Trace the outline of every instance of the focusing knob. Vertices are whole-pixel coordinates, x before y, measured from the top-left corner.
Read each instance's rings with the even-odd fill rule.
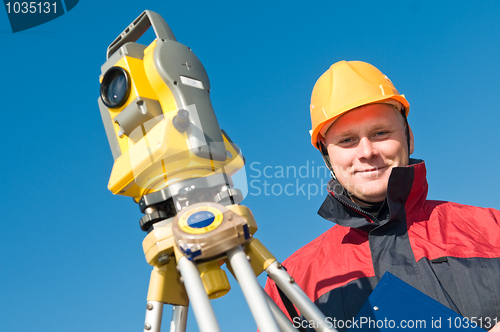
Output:
[[[173,119],[173,124],[176,129],[180,132],[182,132],[186,131],[190,124],[189,118],[189,114],[188,110],[180,109],[177,114]]]
[[[148,213],[141,218],[140,221],[140,226],[143,231],[148,231],[154,223],[167,219],[167,213],[164,211],[159,210],[155,210],[154,212]]]

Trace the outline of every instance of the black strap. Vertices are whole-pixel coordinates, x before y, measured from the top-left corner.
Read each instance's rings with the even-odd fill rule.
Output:
[[[295,323],[297,317],[301,320],[301,319],[296,310],[294,306],[287,296],[282,292],[280,288],[276,285],[279,295],[290,317],[293,323],[294,322]],[[297,327],[296,327],[294,323],[294,327],[295,327],[301,332],[307,332],[301,325]]]
[[[318,141],[317,145],[322,155],[324,161],[328,169],[329,169],[333,179],[336,179],[331,163],[328,152],[326,147],[322,142]]]
[[[410,140],[409,125],[407,120],[405,108],[403,107],[401,111],[401,113],[403,117],[406,124],[406,126],[405,130],[407,142],[408,150],[408,156],[410,156]]]

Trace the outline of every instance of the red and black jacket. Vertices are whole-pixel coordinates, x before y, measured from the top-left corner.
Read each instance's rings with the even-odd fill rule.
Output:
[[[426,200],[427,188],[425,164],[421,161],[407,167],[394,168],[389,179],[387,197],[376,218],[362,210],[341,194],[336,194],[333,189],[337,183],[332,179],[329,184],[329,193],[318,213],[326,219],[336,223],[332,228],[296,252],[283,262],[289,273],[326,316],[344,321],[354,318],[386,270],[465,317],[474,318],[486,328],[491,328],[496,320],[500,321],[500,211],[441,201]],[[265,289],[281,308],[286,312],[273,281],[269,279]]]

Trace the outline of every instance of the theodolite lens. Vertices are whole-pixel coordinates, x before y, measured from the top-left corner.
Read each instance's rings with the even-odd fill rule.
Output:
[[[130,81],[127,72],[123,68],[119,67],[112,67],[105,73],[102,81],[100,90],[101,94],[101,98],[104,104],[109,108],[116,108],[122,106],[128,98],[130,90]]]

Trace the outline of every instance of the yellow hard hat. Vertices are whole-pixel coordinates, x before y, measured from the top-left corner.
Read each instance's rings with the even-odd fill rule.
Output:
[[[313,89],[310,108],[312,125],[311,136],[311,141],[314,147],[318,148],[318,136],[325,125],[330,126],[335,120],[348,111],[361,106],[374,103],[388,103],[397,106],[407,116],[409,112],[409,104],[405,97],[398,92],[389,78],[372,65],[365,62],[357,61],[339,61],[331,66],[317,81]]]

